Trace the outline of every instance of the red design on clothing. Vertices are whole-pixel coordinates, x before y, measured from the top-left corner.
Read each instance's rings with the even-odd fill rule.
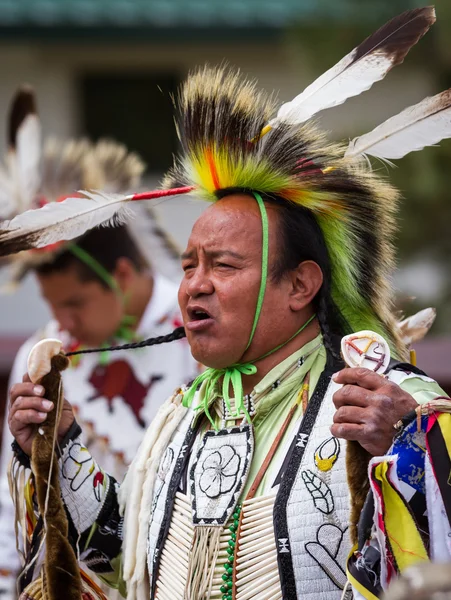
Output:
[[[100,470],[99,473],[98,471],[94,477],[93,481],[93,485],[95,489],[99,484],[103,484],[104,480],[104,475]]]
[[[112,402],[115,397],[120,397],[130,406],[138,422],[142,427],[146,427],[146,423],[143,420],[140,414],[149,391],[153,384],[163,379],[163,375],[156,375],[152,376],[148,384],[144,385],[137,379],[129,363],[123,360],[117,360],[105,366],[97,365],[89,378],[89,383],[95,388],[96,394],[87,401],[93,401],[101,397],[105,397],[107,399],[110,412],[114,411]]]

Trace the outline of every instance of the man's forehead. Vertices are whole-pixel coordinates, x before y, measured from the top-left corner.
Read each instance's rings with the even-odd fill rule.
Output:
[[[232,238],[244,231],[250,233],[254,230],[258,232],[261,228],[261,219],[259,209],[256,201],[251,197],[243,195],[228,196],[217,201],[206,210],[202,214],[196,222],[192,230],[192,235],[201,237],[206,239],[209,233],[216,235],[227,236]]]
[[[187,250],[188,254],[198,248],[211,255],[216,255],[227,253],[232,255],[235,254],[237,258],[248,256],[261,251],[261,225],[258,219],[253,222],[248,220],[242,219],[235,220],[224,215],[224,217],[210,219],[206,219],[194,226],[188,242]]]
[[[68,268],[69,269],[59,270],[44,274],[37,273],[37,277],[39,281],[42,290],[46,292],[51,292],[52,296],[62,301],[69,300],[73,297],[85,292],[93,287],[96,282],[92,280],[88,281],[84,281],[76,269]]]

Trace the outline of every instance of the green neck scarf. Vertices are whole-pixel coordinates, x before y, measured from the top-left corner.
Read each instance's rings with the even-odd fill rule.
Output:
[[[209,406],[216,393],[219,380],[223,377],[222,388],[222,396],[229,412],[233,416],[238,418],[241,413],[245,414],[247,421],[251,421],[244,399],[242,376],[255,374],[258,368],[253,364],[274,353],[286,345],[306,328],[312,322],[316,315],[312,315],[308,321],[285,342],[253,361],[245,363],[238,363],[222,369],[208,368],[195,379],[183,398],[184,407],[190,407],[199,386],[205,382],[206,387],[203,396],[202,404],[198,406],[196,410],[203,409],[205,413],[216,430],[217,426],[209,411]],[[254,192],[253,194],[259,206],[262,224],[262,260],[261,279],[255,314],[249,340],[244,352],[246,352],[252,343],[261,313],[266,289],[268,273],[269,235],[268,219],[266,208],[260,194]],[[235,411],[232,410],[229,391],[231,386],[235,403]]]

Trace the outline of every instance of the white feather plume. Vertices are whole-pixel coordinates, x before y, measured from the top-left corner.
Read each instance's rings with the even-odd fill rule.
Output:
[[[423,339],[431,327],[436,317],[436,310],[433,308],[426,308],[398,323],[398,327],[400,331],[403,342],[408,346],[409,346],[413,343]]]
[[[426,98],[421,102],[404,110],[397,115],[389,119],[370,132],[352,140],[344,156],[351,158],[363,155],[369,155],[384,159],[399,159],[411,152],[421,150],[425,147],[433,145],[446,138],[451,137],[451,88],[435,96]]]
[[[1,202],[0,215],[1,219],[10,218],[16,214],[29,210],[32,206],[40,187],[41,177],[41,127],[37,112],[35,95],[32,89],[27,85],[22,85],[18,89],[11,102],[8,120],[8,151],[5,158],[5,168],[0,179],[0,196],[9,195],[9,202]]]
[[[282,123],[301,124],[322,110],[341,104],[351,97],[356,96],[367,90],[376,82],[382,79],[395,66],[401,63],[410,49],[428,30],[435,21],[435,12],[433,6],[407,11],[387,23],[348,54],[333,67],[322,75],[291,101],[281,106],[276,117],[268,124],[273,128]]]
[[[102,224],[108,224],[112,222],[123,223],[128,217],[126,206],[131,197],[123,195],[111,194],[106,194],[99,192],[83,192],[84,196],[69,198],[59,203],[55,202],[47,204],[41,209],[26,211],[8,222],[0,224],[0,256],[6,255],[31,248],[38,248],[62,241],[70,240],[84,234],[87,230]]]
[[[36,114],[29,114],[20,126],[17,132],[15,155],[17,174],[17,180],[19,195],[19,210],[24,211],[29,209],[39,189],[41,181],[41,174],[40,163],[42,150],[41,127],[39,119]]]
[[[10,219],[16,212],[17,208],[16,195],[17,191],[9,172],[0,165],[0,220]]]

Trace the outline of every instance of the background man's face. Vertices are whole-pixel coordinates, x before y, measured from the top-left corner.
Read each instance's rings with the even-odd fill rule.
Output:
[[[117,295],[111,290],[104,287],[96,281],[82,281],[76,269],[72,267],[64,271],[43,275],[37,275],[42,295],[49,305],[55,318],[63,329],[67,331],[76,339],[85,345],[93,347],[101,345],[113,335],[119,326],[123,312],[122,305]]]
[[[237,194],[218,201],[205,211],[194,226],[181,262],[185,273],[179,291],[179,300],[188,340],[194,357],[203,364],[216,368],[222,368],[242,360],[250,335],[254,318],[261,278],[262,228],[260,213],[256,200],[250,196]],[[269,275],[263,308],[258,326],[251,346],[244,356],[245,360],[254,360],[287,340],[293,332],[295,315],[291,312],[288,300],[291,287],[289,277],[274,283]],[[270,238],[269,251],[269,269],[274,262],[277,252],[278,216],[275,208],[267,206]]]

